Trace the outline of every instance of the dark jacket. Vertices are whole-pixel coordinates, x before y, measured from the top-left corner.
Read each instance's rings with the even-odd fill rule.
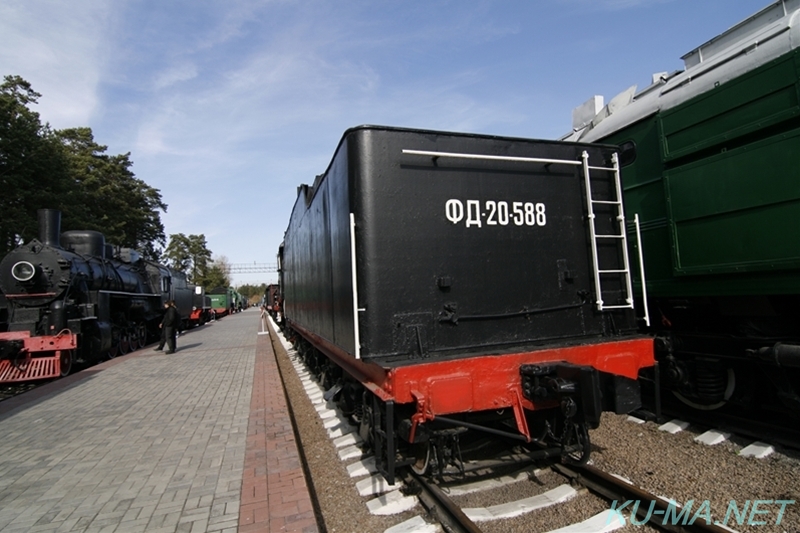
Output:
[[[166,311],[164,316],[162,320],[162,327],[172,327],[174,328],[178,326],[180,321],[180,317],[178,311],[174,306],[170,306]]]

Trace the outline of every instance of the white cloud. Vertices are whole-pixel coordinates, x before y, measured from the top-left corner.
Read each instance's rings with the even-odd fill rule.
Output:
[[[103,43],[110,6],[108,1],[86,2],[75,1],[67,2],[54,1],[34,2],[22,0],[10,0],[0,4],[0,67],[3,75],[12,74],[21,76],[32,84],[34,89],[43,95],[37,110],[44,120],[58,127],[86,125],[98,104],[97,89],[106,57]]]
[[[337,122],[342,129],[362,123],[377,123],[424,127],[468,127],[471,131],[480,130],[482,125],[519,120],[519,113],[510,113],[501,106],[483,104],[467,94],[469,87],[482,81],[488,74],[480,69],[468,69],[461,72],[445,71],[422,76],[402,86],[385,82],[378,70],[387,67],[374,54],[382,50],[390,56],[410,43],[434,47],[437,41],[448,38],[433,27],[391,37],[378,33],[362,34],[344,24],[338,24],[322,15],[318,21],[305,19],[293,25],[286,24],[265,43],[243,50],[241,57],[212,75],[206,71],[189,86],[175,88],[177,92],[153,101],[139,118],[137,148],[150,153],[185,154],[188,144],[200,149],[196,152],[217,156],[244,143],[262,140],[267,150],[270,137],[292,135],[307,138]],[[487,31],[477,27],[474,33],[488,39],[512,30],[499,30],[490,26]],[[459,31],[466,31],[469,23],[462,20]],[[184,78],[197,70],[186,70]],[[177,73],[167,79],[180,79]]]
[[[156,90],[160,90],[181,82],[190,80],[198,76],[198,68],[192,63],[184,63],[162,71],[156,74],[156,78],[154,84]]]

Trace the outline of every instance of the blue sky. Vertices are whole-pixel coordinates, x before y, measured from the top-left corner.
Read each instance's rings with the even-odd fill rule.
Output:
[[[572,109],[597,94],[608,100],[631,85],[646,86],[652,73],[682,68],[681,56],[768,5],[768,0],[504,0],[1,0],[0,5],[0,75],[21,75],[42,95],[35,110],[55,128],[89,126],[110,154],[130,152],[135,175],[160,191],[169,211],[161,215],[167,233],[204,234],[213,253],[233,263],[273,263],[299,186],[324,171],[345,129],[364,123],[534,138],[558,138],[570,130]],[[275,274],[234,275],[234,284],[271,282]]]

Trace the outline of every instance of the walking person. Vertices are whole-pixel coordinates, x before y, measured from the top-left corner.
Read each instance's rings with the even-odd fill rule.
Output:
[[[173,354],[176,350],[176,340],[177,332],[180,321],[180,317],[173,300],[170,300],[165,303],[165,313],[159,326],[161,329],[161,339],[158,347],[153,351],[161,351],[167,344],[167,350],[164,354]]]

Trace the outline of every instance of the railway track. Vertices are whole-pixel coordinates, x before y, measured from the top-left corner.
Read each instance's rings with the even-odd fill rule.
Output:
[[[609,509],[585,521],[567,526],[570,531],[610,531],[630,524],[640,528],[646,525],[655,530],[676,533],[730,533],[731,529],[714,524],[715,520],[692,520],[691,514],[684,513],[676,504],[659,497],[618,477],[591,466],[567,466],[556,464],[551,468],[578,486],[608,501]],[[419,487],[418,497],[430,516],[438,520],[445,531],[456,533],[483,533],[482,529],[441,488],[422,477],[409,472],[406,477],[406,484]],[[635,506],[622,502],[639,502]],[[545,529],[531,529],[531,531],[548,531]],[[627,508],[623,511],[618,509],[622,506]]]
[[[445,531],[456,533],[482,533],[481,529],[437,486],[430,483],[424,478],[407,470],[405,477],[405,483],[409,486],[420,488],[417,496],[422,504],[430,516],[436,519]]]
[[[578,466],[555,465],[553,468],[561,474],[585,487],[592,492],[612,503],[612,509],[618,509],[627,502],[639,502],[631,505],[627,520],[635,525],[645,523],[659,530],[678,533],[730,533],[731,529],[722,527],[718,523],[722,517],[712,517],[709,511],[708,520],[703,519],[693,520],[695,514],[685,512],[674,502],[662,498],[612,474],[603,471],[590,465]]]
[[[575,529],[563,531],[702,531],[706,532],[739,531],[795,531],[798,514],[793,504],[786,505],[783,524],[748,529],[749,509],[744,509],[745,499],[770,498],[783,501],[800,500],[791,488],[792,482],[781,480],[765,485],[749,485],[742,479],[722,476],[719,481],[725,487],[722,498],[709,487],[707,473],[703,474],[686,459],[693,456],[736,462],[735,471],[751,480],[770,476],[758,463],[745,461],[722,449],[693,443],[689,436],[673,436],[651,427],[625,422],[623,417],[606,428],[593,454],[599,463],[597,469],[557,465],[551,470],[543,466],[536,475],[528,460],[528,474],[521,477],[522,483],[499,482],[501,477],[512,477],[508,459],[524,457],[518,449],[512,449],[504,460],[484,461],[483,465],[465,460],[466,479],[456,483],[454,476],[439,478],[434,484],[407,473],[396,486],[386,486],[370,458],[363,455],[355,429],[337,415],[324,398],[324,393],[287,343],[288,360],[281,368],[281,373],[301,383],[299,393],[314,406],[307,416],[317,421],[307,425],[321,426],[335,450],[333,458],[325,459],[318,449],[324,447],[321,441],[308,444],[305,436],[301,440],[312,462],[319,457],[318,464],[308,469],[322,501],[320,513],[330,531],[349,531],[353,520],[373,520],[362,530],[387,532],[482,531],[486,533],[551,532],[572,525]],[[641,438],[645,449],[631,443],[630,462],[607,461],[608,431],[620,431],[623,439]],[[477,479],[506,488],[490,488],[464,496],[462,483],[473,483]],[[659,450],[661,446],[673,446],[673,452],[683,459],[678,462],[659,451],[653,456],[639,455],[644,449]],[[531,513],[534,498],[557,500],[565,493],[575,494]],[[647,468],[647,474],[630,472],[630,463],[658,461]],[[738,499],[736,512],[745,518],[737,523],[736,514],[726,513],[729,500]],[[526,509],[518,514],[502,514],[498,509],[514,505]],[[675,477],[696,478],[693,489],[675,481]],[[337,481],[320,477],[336,478],[336,469],[345,469],[349,480]],[[634,482],[626,482],[600,469],[634,477]],[[646,487],[680,500],[672,502],[640,487]],[[354,506],[344,512],[338,524],[332,516],[349,505]],[[768,462],[774,464],[793,460],[782,456]],[[772,514],[766,518],[774,524],[777,507],[773,505]],[[613,523],[619,514],[625,519],[618,527]],[[354,518],[360,512],[372,518]],[[337,456],[341,466],[331,467]],[[710,500],[711,508],[701,507]],[[334,507],[326,506],[332,498]],[[732,444],[724,448],[735,451]],[[320,466],[327,471],[320,475]],[[355,499],[348,496],[356,491]]]

